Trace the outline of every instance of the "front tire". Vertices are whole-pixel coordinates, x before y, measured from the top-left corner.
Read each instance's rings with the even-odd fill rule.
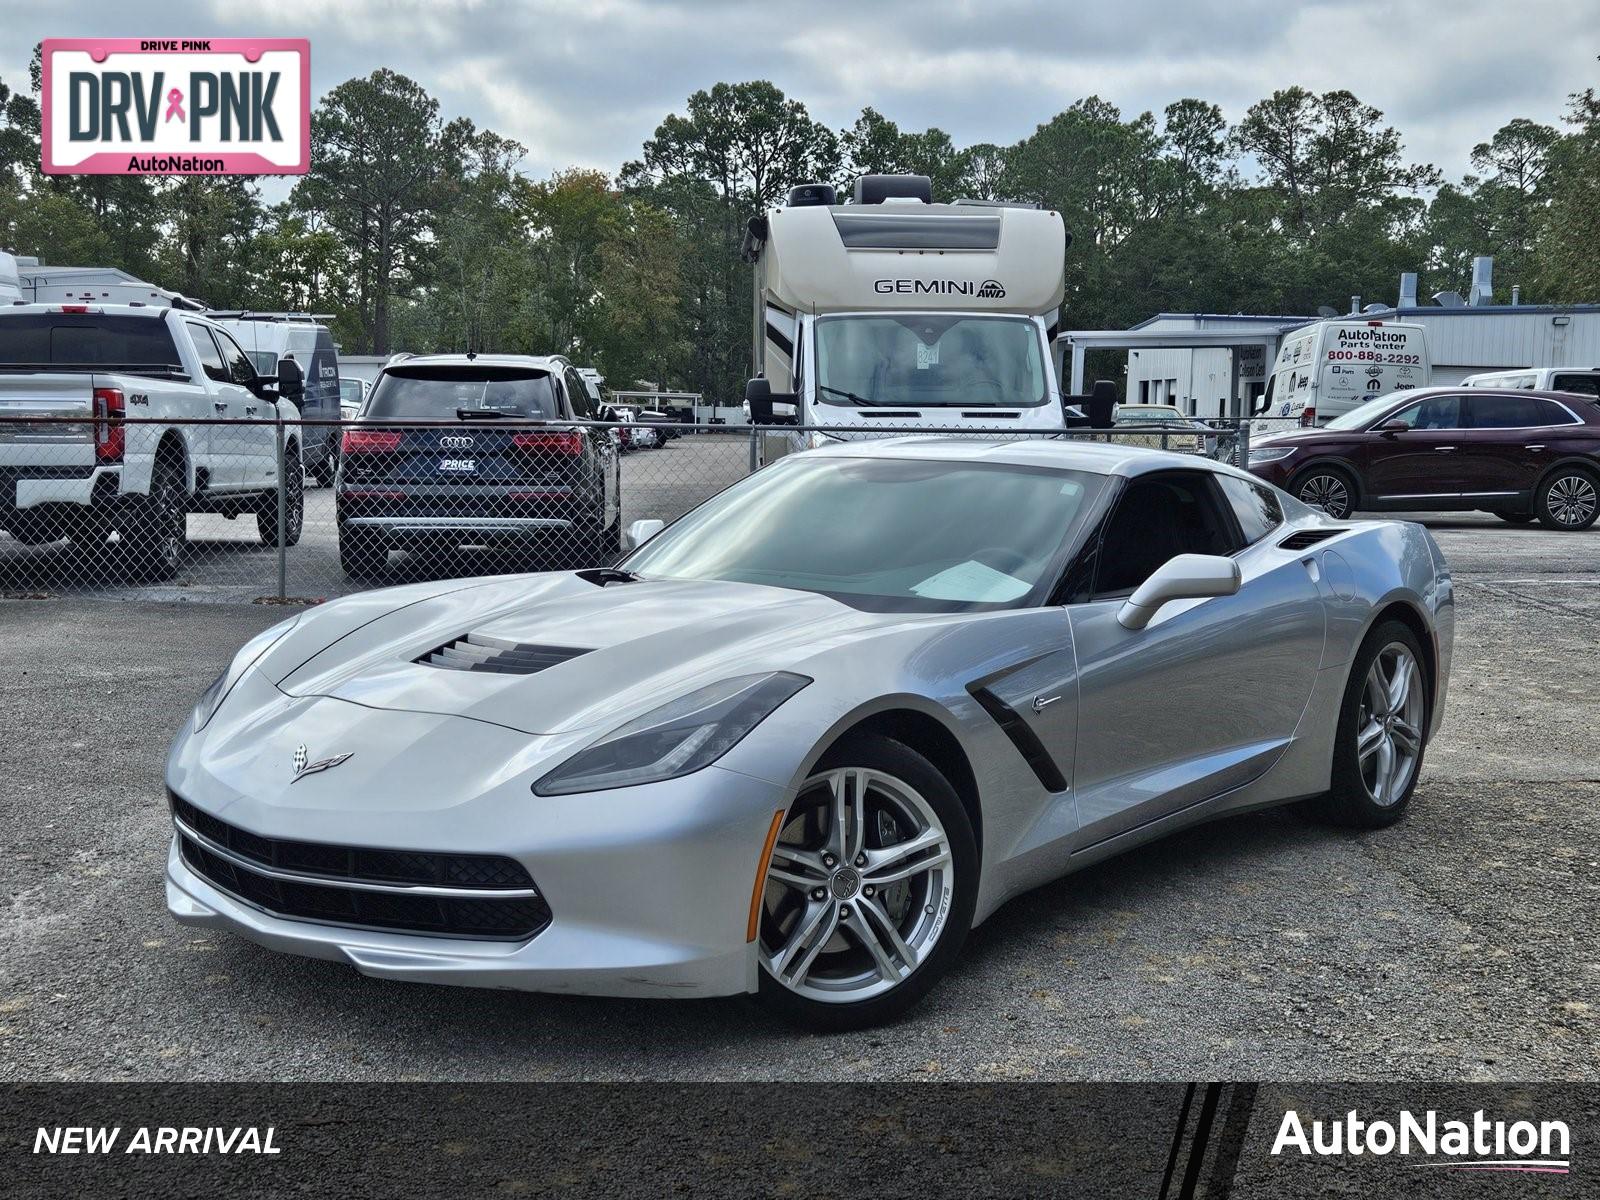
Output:
[[[1309,506],[1325,512],[1331,519],[1340,520],[1348,518],[1354,509],[1356,490],[1353,480],[1343,471],[1329,467],[1312,467],[1293,481],[1289,490],[1298,499]]]
[[[290,446],[293,469],[289,470],[285,484],[284,511],[285,520],[284,545],[291,548],[297,544],[303,531],[304,513],[304,475],[299,466],[298,450]],[[276,492],[268,495],[256,514],[258,534],[263,545],[276,546],[278,542],[278,509]]]
[[[759,923],[760,1001],[790,1020],[817,1030],[838,1031],[867,1027],[898,1017],[921,999],[952,965],[972,925],[978,879],[978,856],[970,819],[951,785],[927,759],[903,744],[878,734],[856,734],[829,750],[802,786],[785,819],[768,870]]]
[[[1592,527],[1600,513],[1600,487],[1594,475],[1579,467],[1556,469],[1538,488],[1534,512],[1540,523],[1549,528],[1565,531],[1578,531]]]
[[[1357,828],[1380,828],[1394,823],[1405,813],[1420,775],[1430,718],[1429,707],[1430,687],[1418,638],[1406,624],[1388,620],[1371,631],[1356,656],[1343,699],[1337,730],[1330,792],[1320,801],[1321,814],[1331,822]]]

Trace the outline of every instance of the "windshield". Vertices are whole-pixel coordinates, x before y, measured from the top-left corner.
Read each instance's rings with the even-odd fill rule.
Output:
[[[1361,428],[1385,411],[1407,394],[1408,389],[1389,393],[1366,402],[1355,408],[1327,422],[1323,428],[1331,430],[1352,430]]]
[[[1038,406],[1047,400],[1044,363],[1037,327],[1027,318],[919,313],[890,315],[829,317],[816,321],[817,400],[830,405],[1003,407]]]
[[[1105,478],[1085,472],[984,463],[873,458],[795,457],[784,459],[713,498],[658,535],[626,561],[627,568],[647,578],[725,580],[819,592],[860,608],[878,611],[959,611],[1015,607],[1042,602],[1060,568],[1060,560]]]
[[[514,367],[422,366],[391,368],[382,374],[364,416],[387,419],[449,419],[461,412],[478,411],[530,418],[544,418],[557,416],[551,378],[547,372]]]

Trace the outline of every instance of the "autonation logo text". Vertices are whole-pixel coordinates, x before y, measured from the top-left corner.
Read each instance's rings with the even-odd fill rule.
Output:
[[[1275,1156],[1297,1151],[1303,1157],[1383,1156],[1419,1157],[1427,1160],[1405,1165],[1478,1171],[1568,1174],[1570,1170],[1570,1131],[1563,1121],[1491,1120],[1479,1109],[1469,1121],[1441,1118],[1431,1109],[1419,1117],[1408,1110],[1400,1110],[1393,1119],[1366,1120],[1354,1109],[1338,1119],[1304,1121],[1296,1110],[1286,1110],[1270,1153]]]

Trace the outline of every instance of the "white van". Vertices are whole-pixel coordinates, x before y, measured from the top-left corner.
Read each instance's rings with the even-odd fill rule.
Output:
[[[794,189],[787,204],[751,221],[743,255],[756,269],[759,307],[753,332],[758,373],[745,392],[749,410],[759,425],[777,416],[827,428],[789,439],[791,448],[853,437],[871,437],[912,429],[1003,429],[1032,432],[1061,430],[1066,422],[1051,353],[1063,292],[1067,236],[1060,213],[1031,206],[979,202],[933,203],[929,181],[923,176],[866,176],[857,182],[854,203],[838,204],[832,186],[810,184]]]
[[[319,317],[302,313],[270,313],[239,311],[208,312],[209,317],[229,330],[250,357],[260,375],[275,376],[280,358],[294,358],[304,374],[304,395],[299,405],[302,416],[311,421],[337,422],[342,414],[338,351],[329,330]],[[339,430],[331,425],[308,425],[303,428],[302,451],[305,468],[320,484],[331,485],[337,460]]]
[[[1431,363],[1425,327],[1376,317],[1352,317],[1321,320],[1286,334],[1264,392],[1262,417],[1287,420],[1303,426],[1322,425],[1379,395],[1430,385]]]
[[[1462,386],[1520,389],[1565,392],[1595,397],[1600,395],[1600,368],[1530,368],[1518,370],[1480,373],[1469,376],[1462,380]]]

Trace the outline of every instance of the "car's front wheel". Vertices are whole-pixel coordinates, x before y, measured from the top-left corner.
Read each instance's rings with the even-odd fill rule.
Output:
[[[970,820],[953,787],[927,759],[901,743],[874,733],[850,736],[827,753],[803,785],[785,819],[769,865],[759,919],[762,1001],[791,1019],[818,1029],[843,1030],[873,1025],[895,1017],[918,1002],[951,965],[971,927],[978,879],[977,850]]]
[[[1538,490],[1535,511],[1540,522],[1547,527],[1567,531],[1583,530],[1593,525],[1600,514],[1600,488],[1594,475],[1579,467],[1560,468],[1544,481]]]
[[[1294,480],[1289,489],[1298,499],[1309,506],[1320,509],[1333,519],[1340,520],[1347,518],[1354,508],[1354,484],[1344,472],[1331,468],[1312,468]]]

